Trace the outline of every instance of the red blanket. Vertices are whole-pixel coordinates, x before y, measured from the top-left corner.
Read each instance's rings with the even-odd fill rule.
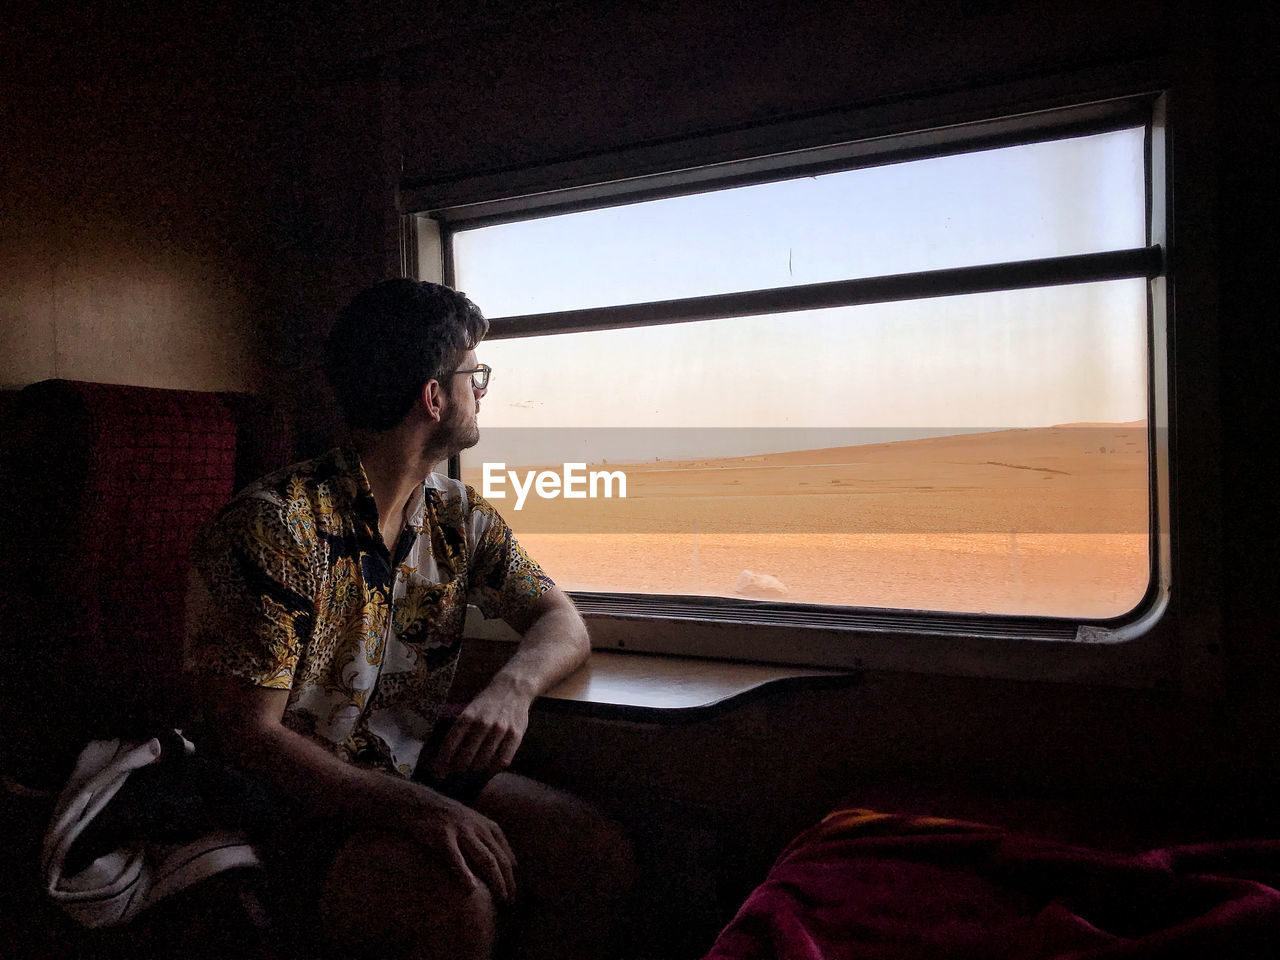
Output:
[[[1060,958],[1189,958],[1216,960],[1280,957],[1280,841],[1254,841],[1170,848],[1131,856],[1061,845],[974,823],[846,809],[835,812],[792,842],[716,942],[705,960],[914,960],[925,958],[1013,960]]]

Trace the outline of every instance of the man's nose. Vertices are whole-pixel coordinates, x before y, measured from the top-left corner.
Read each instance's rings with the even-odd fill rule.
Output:
[[[479,387],[473,381],[472,385],[473,391],[477,400],[482,399],[487,393],[487,385],[483,387]]]

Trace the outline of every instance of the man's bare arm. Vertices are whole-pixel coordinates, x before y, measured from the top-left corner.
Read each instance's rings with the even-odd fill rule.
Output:
[[[524,634],[515,654],[482,691],[465,708],[436,756],[432,772],[438,777],[467,770],[502,770],[510,764],[527,729],[529,709],[534,699],[585,662],[591,651],[587,628],[571,599],[558,588],[552,588],[537,601],[526,624],[511,624]]]
[[[509,901],[514,895],[514,856],[499,827],[478,812],[422,786],[389,774],[349,765],[317,743],[285,727],[282,722],[289,691],[257,687],[236,679],[203,679],[205,711],[225,757],[274,787],[304,816],[339,819],[355,828],[403,832],[442,856],[469,885],[482,878],[497,898]]]

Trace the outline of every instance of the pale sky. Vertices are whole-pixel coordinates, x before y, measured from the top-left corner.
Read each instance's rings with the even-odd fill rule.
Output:
[[[1146,281],[1135,280],[483,343],[477,355],[496,371],[481,413],[482,428],[603,427],[791,428],[900,427],[944,433],[962,429],[1046,426],[1054,423],[1139,420],[1146,415]],[[936,158],[480,228],[454,235],[455,281],[489,318],[1142,246],[1145,242],[1143,131],[1134,130]],[[761,452],[705,450],[703,455]]]

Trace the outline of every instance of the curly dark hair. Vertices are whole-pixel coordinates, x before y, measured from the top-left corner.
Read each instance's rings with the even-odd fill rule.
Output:
[[[466,351],[474,349],[488,331],[488,323],[478,308],[461,293],[435,283],[392,278],[359,293],[340,314],[325,344],[324,371],[350,428],[385,431],[399,424],[410,410],[421,386],[431,379],[439,380],[457,367]]]

